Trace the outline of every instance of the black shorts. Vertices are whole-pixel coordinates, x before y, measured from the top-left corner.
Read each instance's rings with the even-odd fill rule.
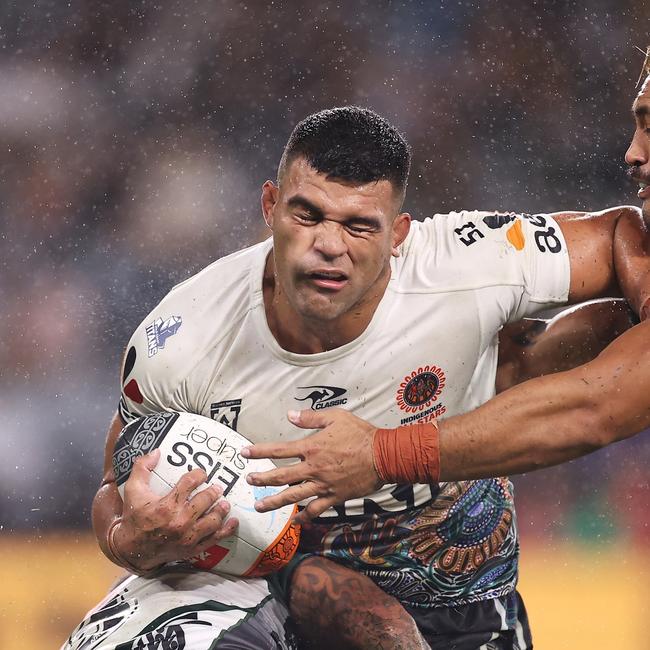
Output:
[[[523,601],[518,592],[514,591],[506,596],[461,606],[424,609],[406,608],[414,619],[421,633],[430,646],[432,650],[528,650],[533,648],[528,619]]]

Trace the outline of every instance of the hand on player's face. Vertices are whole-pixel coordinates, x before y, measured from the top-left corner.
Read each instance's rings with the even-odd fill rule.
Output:
[[[206,473],[199,468],[186,473],[166,496],[160,497],[153,492],[149,486],[151,472],[156,466],[160,451],[155,451],[136,460],[130,476],[125,485],[122,521],[115,541],[121,553],[125,554],[134,565],[145,571],[163,563],[188,559],[208,549],[222,539],[232,535],[237,528],[238,520],[231,518],[224,522],[230,510],[229,504],[221,499],[222,491],[218,486],[211,486],[193,494],[207,479]]]
[[[255,486],[277,486],[289,484],[287,488],[277,494],[265,498],[256,503],[256,510],[264,512],[316,496],[294,519],[299,523],[304,523],[317,516],[333,505],[342,503],[348,499],[366,496],[377,490],[382,484],[374,468],[372,445],[376,427],[344,410],[333,408],[322,411],[311,411],[289,412],[289,421],[300,428],[321,430],[298,441],[287,443],[267,443],[254,445],[242,450],[242,455],[249,458],[299,458],[301,462],[266,472],[249,474],[246,481]]]

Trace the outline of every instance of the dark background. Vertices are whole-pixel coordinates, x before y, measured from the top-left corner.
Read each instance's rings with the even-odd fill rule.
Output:
[[[373,108],[393,121],[408,137],[415,153],[406,207],[417,219],[436,212],[476,208],[526,211],[589,210],[636,201],[636,189],[625,180],[623,156],[633,129],[630,108],[643,57],[633,48],[650,43],[650,5],[637,0],[561,1],[313,2],[301,6],[276,2],[75,0],[0,4],[0,441],[0,528],[6,532],[89,527],[89,507],[100,478],[105,431],[118,399],[120,358],[131,331],[172,286],[211,262],[264,236],[259,206],[260,183],[274,176],[282,148],[294,124],[310,112],[348,102]],[[516,480],[521,527],[539,538],[578,537],[594,541],[618,538],[650,539],[649,440],[645,434],[583,460]],[[601,399],[617,399],[614,383]]]

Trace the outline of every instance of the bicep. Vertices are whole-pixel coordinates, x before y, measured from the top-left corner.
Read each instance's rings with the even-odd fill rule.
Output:
[[[569,257],[571,272],[569,294],[569,301],[575,303],[601,297],[613,297],[621,295],[614,268],[613,253],[614,234],[619,217],[630,208],[623,206],[592,213],[559,213],[551,215],[558,223],[566,241]]]

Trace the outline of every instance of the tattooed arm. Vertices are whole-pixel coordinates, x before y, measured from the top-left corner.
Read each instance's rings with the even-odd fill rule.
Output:
[[[413,619],[403,608],[398,601],[384,592],[367,577],[353,570],[326,559],[318,557],[310,557],[299,564],[292,578],[290,596],[290,611],[307,650],[349,649],[378,650],[424,650],[430,648],[422,638]]]

